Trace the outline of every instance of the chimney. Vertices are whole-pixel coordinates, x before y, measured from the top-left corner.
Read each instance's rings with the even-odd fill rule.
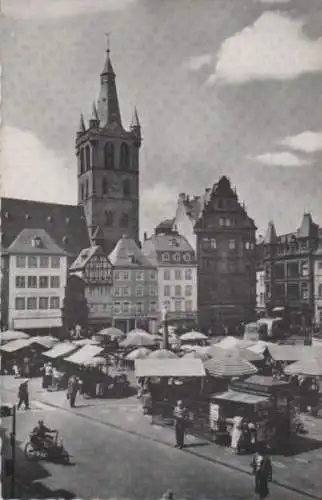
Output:
[[[147,239],[147,232],[144,232],[144,241],[148,240]]]

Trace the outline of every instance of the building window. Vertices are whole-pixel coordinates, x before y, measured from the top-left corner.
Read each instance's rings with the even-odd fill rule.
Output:
[[[173,257],[176,262],[180,262],[180,254],[176,253],[175,253]]]
[[[309,272],[309,266],[307,261],[303,261],[302,263],[301,261],[301,275],[304,276],[308,276]]]
[[[230,240],[229,241],[229,248],[230,250],[234,250],[236,247],[236,241],[232,239]]]
[[[171,278],[171,271],[169,269],[165,269],[163,274],[164,280],[170,280]]]
[[[50,297],[50,309],[60,309],[60,302],[59,297]]]
[[[180,300],[176,300],[175,303],[175,312],[181,312],[181,302]]]
[[[80,151],[80,174],[83,174],[85,171],[85,163],[84,148],[81,148]]]
[[[121,310],[121,303],[119,302],[114,302],[113,305],[113,313],[116,314],[120,314]]]
[[[40,297],[39,300],[39,309],[45,310],[43,309],[48,309],[48,297]]]
[[[47,256],[40,256],[40,268],[49,268],[49,257]]]
[[[149,295],[153,297],[155,297],[157,294],[157,290],[155,286],[150,286],[149,291]]]
[[[29,256],[28,259],[28,268],[36,268],[37,266],[37,257],[35,256]]]
[[[114,280],[120,280],[120,272],[118,271],[114,271]]]
[[[89,195],[89,183],[88,179],[86,179],[85,184],[85,199],[88,199]]]
[[[190,300],[186,300],[185,303],[185,311],[187,312],[191,312],[192,310],[192,301]]]
[[[113,223],[114,215],[112,211],[106,211],[105,214],[105,225],[108,226],[113,226]]]
[[[84,199],[84,186],[82,183],[80,186],[80,197],[83,202]]]
[[[181,280],[182,278],[182,276],[181,269],[175,269],[175,280]]]
[[[39,279],[39,288],[48,288],[49,286],[49,280],[48,276],[40,276]]]
[[[296,283],[289,283],[287,286],[287,295],[288,299],[293,300],[298,300],[299,298],[299,285]]]
[[[185,296],[192,296],[192,286],[190,285],[186,285],[185,288]]]
[[[247,240],[244,244],[244,246],[246,250],[250,250],[251,248],[251,243],[248,241]]]
[[[165,285],[164,288],[164,296],[165,296],[169,297],[171,292],[171,290],[170,285]]]
[[[91,153],[89,145],[88,144],[85,148],[85,156],[86,166],[86,170],[90,170],[91,166]]]
[[[130,279],[130,275],[129,271],[124,271],[123,274],[123,279],[124,281],[128,281]]]
[[[123,214],[121,218],[120,225],[123,228],[127,228],[129,225],[129,215],[127,214]]]
[[[33,310],[37,309],[37,298],[35,297],[31,297],[27,298],[27,309],[29,310]]]
[[[56,256],[52,256],[54,257],[51,257],[51,268],[59,268],[60,266],[60,257]]]
[[[231,225],[231,219],[230,218],[226,218],[225,221],[225,225],[228,227],[232,226]]]
[[[319,284],[318,290],[318,294],[319,298],[322,298],[322,284]]]
[[[299,267],[298,262],[290,262],[292,263],[287,263],[287,276],[290,278],[298,278],[299,276]]]
[[[106,169],[114,169],[114,145],[111,143],[107,143],[104,148],[104,165]]]
[[[124,302],[123,305],[123,313],[127,313],[125,314],[129,313],[130,307],[130,306],[129,302]]]
[[[107,179],[104,177],[103,176],[102,183],[102,194],[103,196],[108,194],[108,186]]]
[[[150,305],[150,311],[151,313],[155,313],[157,310],[157,304],[155,302],[151,302]]]
[[[125,286],[127,287],[123,287],[123,294],[124,296],[128,296],[130,295],[130,291],[129,287]]]
[[[136,286],[136,296],[143,296],[144,294],[144,288],[142,286],[138,286],[137,288]]]
[[[224,219],[222,218],[219,219],[219,224],[220,226],[224,226],[225,224]]]
[[[122,291],[123,290],[119,287],[114,287],[114,296],[120,296]]]
[[[129,179],[125,179],[123,182],[123,195],[126,197],[131,195],[131,184]]]
[[[170,312],[171,310],[171,302],[169,300],[165,300],[163,305],[167,312]]]
[[[37,276],[28,276],[27,281],[27,287],[30,288],[37,288]]]
[[[183,257],[184,261],[186,262],[190,262],[191,258],[190,254],[189,253],[185,253]]]
[[[191,280],[192,278],[192,269],[188,268],[186,269],[185,270],[185,279],[187,280]]]
[[[302,283],[301,286],[301,298],[304,299],[308,299],[309,297],[309,288],[308,283]]]
[[[318,269],[321,270],[322,270],[322,261],[319,261],[318,264]]]
[[[122,169],[126,169],[126,171],[129,167],[129,148],[127,144],[126,143],[122,143],[120,151],[120,168]]]
[[[162,258],[163,261],[169,261],[170,259],[169,253],[163,253],[161,258]]]
[[[150,280],[153,281],[157,280],[157,272],[155,271],[150,271]]]
[[[136,280],[139,281],[143,281],[144,279],[144,272],[142,271],[137,271],[136,274]]]
[[[58,276],[51,276],[50,280],[50,284],[51,288],[59,288],[60,286],[60,277]]]
[[[260,294],[260,306],[264,306],[265,299],[265,295],[262,291]]]
[[[182,294],[182,292],[181,285],[176,285],[175,288],[175,296],[181,296]]]
[[[16,288],[25,288],[26,284],[26,281],[25,276],[16,276],[16,281],[15,279],[16,284]]]
[[[143,313],[144,309],[143,307],[143,303],[141,302],[137,302],[136,305],[136,312],[140,314],[141,313]]]
[[[23,297],[17,297],[15,300],[15,309],[18,310],[24,310],[25,308],[25,298]]]
[[[216,249],[217,245],[216,244],[216,239],[214,238],[203,238],[203,247],[206,249]]]
[[[16,267],[20,268],[24,268],[26,265],[26,257],[24,256],[16,256]]]

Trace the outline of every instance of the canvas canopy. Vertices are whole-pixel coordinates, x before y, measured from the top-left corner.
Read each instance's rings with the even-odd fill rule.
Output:
[[[79,349],[79,346],[69,342],[59,342],[61,343],[55,345],[54,347],[47,351],[43,353],[43,355],[49,358],[54,359],[68,355],[66,354],[70,354],[75,350]]]
[[[136,377],[175,377],[179,378],[188,377],[205,377],[205,371],[201,359],[185,358],[180,359],[139,359],[135,361],[135,373]]]
[[[78,351],[64,359],[69,362],[76,364],[82,365],[93,358],[95,356],[99,354],[103,351],[103,348],[96,345],[89,345],[91,344],[83,346],[79,351]]]
[[[241,392],[233,391],[234,390],[230,390],[222,394],[214,395],[214,399],[218,400],[222,400],[239,403],[250,404],[252,405],[265,402],[267,402],[271,399],[269,397]]]
[[[2,346],[0,346],[0,350],[3,352],[12,353],[27,347],[31,345],[32,343],[32,339],[27,338],[29,339],[20,339],[14,340]]]

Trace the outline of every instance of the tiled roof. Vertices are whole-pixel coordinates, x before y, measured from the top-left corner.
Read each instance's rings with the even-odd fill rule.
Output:
[[[91,246],[93,247],[86,248],[82,250],[76,259],[72,264],[70,267],[70,271],[79,269],[83,269],[87,263],[100,247],[98,246]]]
[[[23,229],[12,243],[7,250],[7,254],[33,254],[56,255],[62,255],[66,256],[67,252],[58,246],[52,238],[48,234],[45,230],[41,229]],[[34,241],[39,240],[39,246],[35,246]]]
[[[175,233],[170,234],[156,234],[142,243],[142,250],[152,264],[156,266],[158,263],[159,252],[186,252],[193,253],[193,256],[195,256],[194,251],[192,247],[188,241],[182,236]]]
[[[118,241],[118,242],[112,251],[109,255],[109,259],[111,263],[114,267],[124,268],[153,267],[152,263],[150,262],[137,245],[134,239],[124,236]]]
[[[82,249],[88,247],[90,243],[83,206],[66,205],[9,198],[1,198],[1,205],[2,244],[4,248],[8,248],[23,229],[43,229],[55,242],[59,246],[69,254],[77,256]]]

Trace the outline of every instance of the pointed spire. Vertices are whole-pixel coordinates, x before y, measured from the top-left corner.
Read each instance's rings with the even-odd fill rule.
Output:
[[[137,109],[135,106],[131,122],[130,127],[132,129],[137,128],[135,127],[141,128],[138,116]]]
[[[96,105],[95,101],[93,101],[92,110],[92,119],[99,121],[99,119]]]
[[[96,106],[95,101],[93,101],[92,110],[92,115],[89,121],[90,128],[98,128],[99,126],[99,121],[98,114]]]
[[[136,107],[135,106],[130,126],[130,128],[132,132],[135,137],[135,143],[136,147],[140,147],[142,141],[141,128],[140,124]]]
[[[268,226],[264,240],[264,243],[267,244],[275,244],[277,240],[276,230],[275,229],[274,223],[271,219],[268,224]]]
[[[106,59],[103,71],[101,74],[101,82],[97,110],[98,118],[101,126],[105,127],[109,125],[115,124],[122,126],[115,79],[115,74],[111,62],[110,53],[109,36],[108,38],[108,42]]]
[[[84,133],[86,130],[84,118],[83,113],[81,113],[80,118],[80,122],[78,131],[81,133]]]

